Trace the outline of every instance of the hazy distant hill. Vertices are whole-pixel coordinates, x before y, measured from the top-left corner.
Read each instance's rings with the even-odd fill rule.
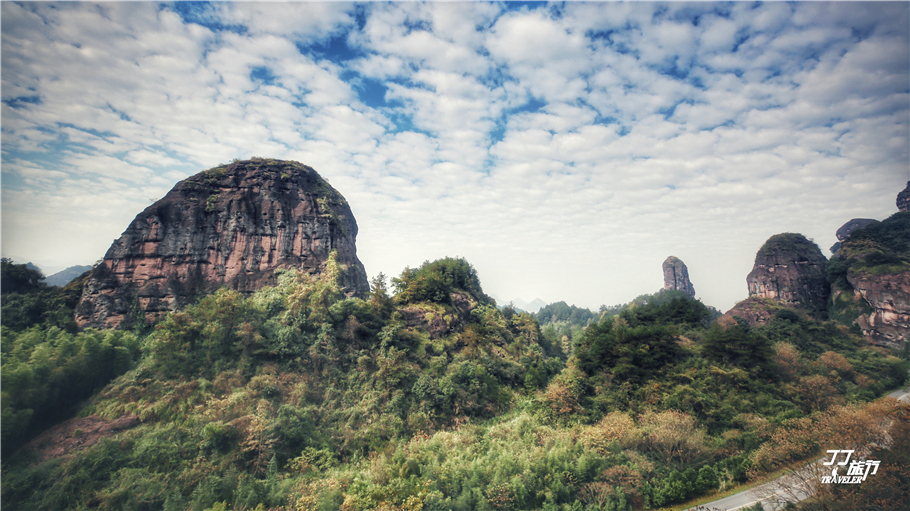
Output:
[[[510,301],[500,299],[497,295],[489,295],[494,299],[499,307],[502,307],[512,303],[514,308],[524,312],[536,313],[543,307],[548,304],[542,300],[537,298],[530,302],[528,302],[522,299],[514,299]]]
[[[46,277],[45,281],[48,285],[61,287],[64,286],[85,272],[92,269],[91,265],[75,265],[60,271],[50,276]]]

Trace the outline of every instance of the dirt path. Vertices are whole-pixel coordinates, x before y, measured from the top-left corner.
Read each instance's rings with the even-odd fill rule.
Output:
[[[68,456],[73,453],[93,445],[103,438],[112,436],[117,433],[138,426],[141,421],[137,415],[126,415],[110,421],[95,415],[82,418],[71,419],[50,428],[42,433],[23,447],[23,451],[34,451],[38,456],[37,462]]]

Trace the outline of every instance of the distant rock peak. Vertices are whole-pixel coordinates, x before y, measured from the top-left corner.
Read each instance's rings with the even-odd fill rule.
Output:
[[[906,188],[897,195],[896,204],[900,212],[907,212],[910,208],[910,181],[908,181]]]
[[[348,295],[363,295],[369,290],[365,270],[356,255],[357,224],[345,199],[310,167],[293,161],[254,158],[212,168],[180,182],[164,197],[141,212],[113,244],[84,287],[82,298],[76,310],[76,320],[80,327],[117,327],[131,315],[149,322],[190,303],[199,295],[225,286],[247,293],[276,282],[275,268],[296,268],[315,274],[322,273],[331,252],[336,252],[336,260],[345,270],[341,281]]]
[[[695,297],[695,289],[689,278],[687,267],[683,261],[674,256],[669,256],[662,265],[664,280],[664,290],[677,290],[687,293],[690,297]]]

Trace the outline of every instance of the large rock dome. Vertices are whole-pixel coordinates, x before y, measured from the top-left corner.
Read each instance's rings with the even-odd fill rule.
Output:
[[[817,245],[800,234],[784,233],[770,237],[757,253],[753,269],[747,277],[747,284],[750,297],[769,298],[788,306],[796,307],[822,317],[826,316],[827,307],[826,302],[829,295],[829,288],[825,275],[826,260]]]
[[[357,223],[345,199],[311,168],[297,162],[255,158],[212,168],[180,182],[163,198],[141,212],[112,245],[83,288],[83,295],[76,309],[76,320],[80,327],[117,327],[133,321],[154,321],[164,314],[187,305],[200,295],[224,286],[246,293],[276,283],[275,268],[296,268],[315,274],[322,272],[331,252],[344,270],[340,281],[348,295],[362,295],[369,290],[365,271],[356,254]]]

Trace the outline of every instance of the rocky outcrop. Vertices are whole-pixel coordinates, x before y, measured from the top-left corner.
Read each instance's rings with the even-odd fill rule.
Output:
[[[695,290],[689,278],[687,267],[683,261],[673,256],[669,256],[662,265],[664,280],[664,290],[676,290],[684,292],[693,298],[695,295]]]
[[[800,234],[786,233],[772,236],[757,253],[753,269],[746,278],[750,297],[768,298],[779,302],[783,305],[803,310],[821,317],[826,315],[826,302],[830,291],[825,275],[826,260],[817,245]]]
[[[836,236],[839,242],[844,242],[854,230],[863,228],[871,224],[878,223],[878,220],[872,219],[852,219],[846,223],[836,231]]]
[[[445,305],[433,303],[424,303],[406,306],[398,309],[404,319],[406,328],[412,331],[421,331],[427,333],[431,339],[438,339],[461,330],[466,320],[476,305],[468,294],[450,292],[451,305]]]
[[[737,318],[742,318],[751,326],[762,326],[767,324],[775,315],[780,310],[785,308],[781,303],[771,299],[754,296],[738,303],[717,320],[723,327],[737,324]]]
[[[897,195],[896,204],[900,212],[907,212],[910,208],[910,181],[908,181],[907,187]]]
[[[899,349],[910,339],[910,272],[891,274],[874,274],[850,271],[847,276],[848,282],[874,310],[871,314],[859,316],[856,321],[867,338],[873,343]]]
[[[855,323],[860,327],[868,340],[875,344],[897,348],[904,346],[910,338],[910,212],[899,212],[882,221],[873,223],[852,233],[829,263],[829,274],[833,277],[830,314],[833,319],[849,324]]]
[[[81,327],[124,327],[133,321],[153,321],[192,302],[198,296],[224,286],[247,293],[277,282],[274,270],[281,268],[298,268],[313,274],[322,272],[331,252],[343,269],[340,281],[347,295],[361,295],[369,290],[365,271],[356,254],[357,225],[346,200],[311,168],[296,162],[261,159],[253,159],[215,167],[180,182],[163,198],[138,215],[93,270],[76,311],[76,322]]]

